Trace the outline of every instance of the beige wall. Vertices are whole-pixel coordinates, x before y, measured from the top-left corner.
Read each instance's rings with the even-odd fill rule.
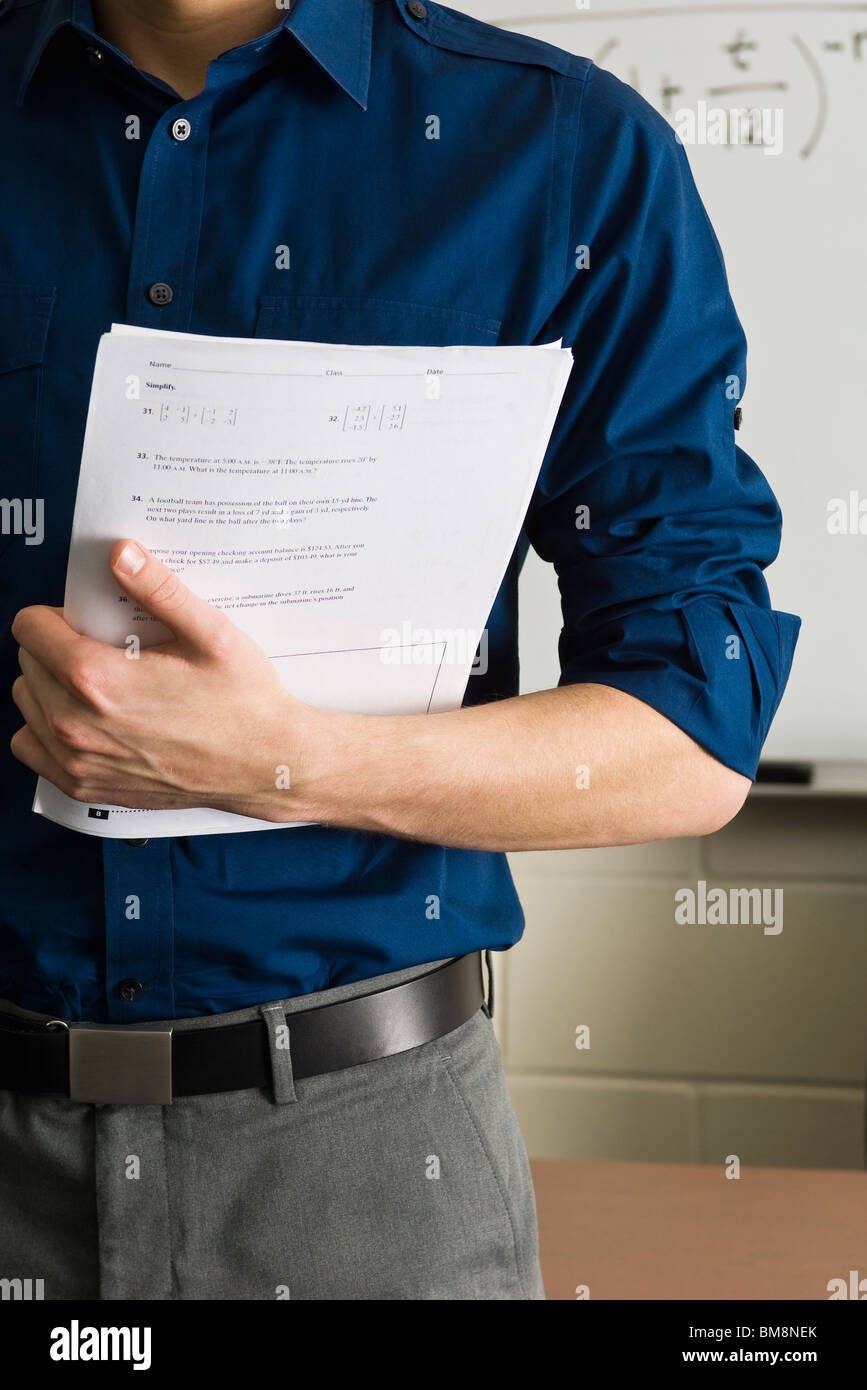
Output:
[[[735,1153],[743,1163],[862,1168],[867,1045],[867,803],[855,798],[831,800],[753,794],[736,820],[713,836],[620,848],[511,855],[511,864],[527,920],[523,942],[497,959],[497,1021],[510,1087],[531,1155],[718,1162]],[[702,879],[711,887],[783,889],[783,930],[766,935],[761,925],[679,925],[675,920],[675,892]],[[556,683],[556,640],[561,622],[550,570],[531,556],[522,584],[522,691]],[[590,1049],[575,1049],[576,1026],[589,1025]]]
[[[731,1153],[752,1164],[862,1168],[867,1038],[867,811],[860,801],[791,802],[755,796],[731,825],[711,837],[620,848],[511,855],[512,868],[528,921],[523,942],[497,960],[498,1022],[511,1092],[531,1155],[720,1162]],[[675,891],[705,878],[709,887],[777,887],[783,889],[783,930],[766,936],[761,925],[679,925],[674,921]],[[575,1049],[576,1026],[589,1025],[590,1049]]]

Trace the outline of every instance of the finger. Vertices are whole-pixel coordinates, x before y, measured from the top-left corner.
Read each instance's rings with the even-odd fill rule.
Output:
[[[82,700],[69,691],[61,680],[24,647],[19,649],[18,663],[24,679],[45,713],[60,711],[66,712],[74,709],[80,714],[84,712],[84,706]]]
[[[204,652],[209,652],[231,624],[222,612],[193,593],[174,572],[134,540],[118,541],[111,553],[110,564],[117,582],[143,609],[170,629],[177,637],[190,643]]]
[[[124,750],[99,727],[98,717],[81,701],[77,699],[30,655],[22,649],[19,659],[23,674],[12,685],[12,697],[25,720],[35,731],[41,743],[59,760],[68,755],[70,749],[108,757],[115,757]]]
[[[73,797],[77,796],[76,785],[41,743],[29,725],[17,730],[10,741],[10,750],[18,760],[38,775],[46,778],[67,795]]]
[[[115,651],[107,645],[76,633],[65,620],[61,609],[43,606],[32,606],[20,610],[13,621],[12,635],[22,648],[36,658],[42,666],[51,672],[70,689],[75,690],[69,675],[85,664],[103,660],[107,651]]]
[[[114,805],[136,809],[169,809],[175,807],[188,807],[193,804],[192,800],[173,794],[163,786],[151,789],[146,785],[126,787],[100,776],[97,768],[84,779],[71,777],[38,739],[29,726],[17,730],[10,741],[10,748],[15,758],[40,776],[44,777],[68,796],[81,802],[102,805]]]
[[[56,757],[58,750],[46,717],[33,691],[24,676],[19,676],[13,684],[11,692],[13,700],[27,726],[32,729],[40,743]]]

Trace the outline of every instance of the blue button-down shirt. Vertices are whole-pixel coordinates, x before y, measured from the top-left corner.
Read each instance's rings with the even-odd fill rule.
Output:
[[[764,476],[735,442],[734,413],[745,383],[745,345],[717,242],[672,129],[637,94],[588,60],[480,23],[426,0],[339,0],[299,0],[272,32],[211,62],[204,91],[187,101],[97,36],[88,0],[0,0],[0,489],[4,502],[1,548],[3,749],[20,720],[8,693],[18,669],[9,623],[20,606],[60,602],[91,375],[98,338],[115,321],[200,333],[376,344],[530,344],[562,339],[576,357],[570,384],[524,527],[488,623],[487,670],[469,680],[466,704],[517,694],[517,578],[529,544],[556,567],[562,592],[561,683],[598,682],[629,692],[666,715],[726,765],[751,777],[789,670],[800,620],[772,610],[762,571],[778,552],[781,513]],[[520,937],[523,919],[504,854],[447,848],[378,834],[320,827],[151,841],[139,846],[76,835],[30,813],[35,778],[4,751],[0,873],[0,997],[66,1018],[121,1023],[239,1008],[485,947],[505,949]],[[27,502],[44,499],[44,536],[26,535]],[[151,303],[148,288],[161,281],[172,287],[170,303]]]

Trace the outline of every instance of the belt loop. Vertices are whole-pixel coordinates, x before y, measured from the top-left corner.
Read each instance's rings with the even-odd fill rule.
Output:
[[[290,1035],[285,1013],[277,1002],[259,1006],[267,1030],[272,1069],[273,1096],[277,1104],[294,1102],[298,1099],[295,1090],[290,1045]]]
[[[493,1019],[494,1013],[494,981],[492,953],[489,949],[483,952],[487,974],[487,996],[486,1001],[482,1006],[484,1011],[489,1019]]]

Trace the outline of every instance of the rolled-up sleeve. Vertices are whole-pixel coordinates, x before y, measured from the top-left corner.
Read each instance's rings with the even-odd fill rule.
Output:
[[[562,600],[561,685],[592,682],[617,687],[656,708],[727,766],[751,778],[790,671],[801,619],[772,608],[763,571],[778,555],[782,513],[758,465],[735,443],[735,410],[746,383],[746,342],[729,291],[722,254],[692,177],[687,157],[668,123],[624,83],[594,67],[584,91],[576,146],[570,210],[569,265],[564,293],[542,339],[560,338],[573,350],[574,368],[525,525],[531,545],[556,568]]]

